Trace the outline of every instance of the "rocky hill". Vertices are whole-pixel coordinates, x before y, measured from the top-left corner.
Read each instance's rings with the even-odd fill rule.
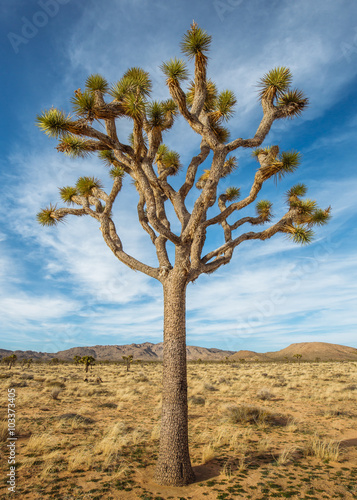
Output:
[[[243,359],[247,361],[265,361],[294,360],[296,355],[301,355],[301,361],[317,361],[315,360],[326,361],[330,360],[337,361],[357,361],[357,349],[351,347],[321,342],[305,342],[303,343],[295,343],[279,351],[263,353],[257,353],[253,351],[239,351],[235,353],[230,357],[230,361],[239,360]]]
[[[334,360],[338,360],[342,361],[347,360],[352,360],[357,361],[357,349],[351,347],[328,343],[320,342],[305,342],[301,343],[295,343],[279,351],[266,353],[266,356],[271,359],[283,359],[287,357],[290,359],[297,354],[302,354],[301,360],[312,361],[318,359],[322,361]]]
[[[200,359],[206,361],[216,361],[228,359],[232,361],[238,361],[243,359],[247,361],[266,361],[295,360],[294,356],[301,353],[301,361],[313,361],[317,360],[326,361],[330,360],[337,361],[357,361],[357,349],[350,347],[334,344],[319,342],[306,342],[304,343],[295,343],[281,350],[275,352],[259,353],[247,350],[242,350],[237,352],[212,348],[207,348],[195,346],[187,346],[187,359],[191,361]],[[49,361],[55,357],[65,360],[72,360],[75,355],[83,356],[89,355],[100,361],[122,361],[122,356],[133,355],[134,360],[153,361],[161,361],[163,354],[163,343],[154,344],[149,342],[126,345],[115,345],[84,347],[76,347],[54,353],[47,353],[32,351],[11,350],[0,349],[0,356],[5,357],[13,353],[17,355],[18,360],[31,358],[35,361]]]
[[[92,356],[99,361],[122,361],[122,356],[133,355],[133,359],[147,361],[161,361],[163,356],[163,342],[155,344],[148,342],[138,344],[134,343],[129,345],[112,345],[102,346],[98,345],[91,347],[76,347],[54,353],[40,353],[32,351],[11,351],[0,349],[0,357],[8,356],[13,353],[17,355],[18,359],[31,358],[35,361],[48,361],[55,357],[66,360],[72,360],[75,355],[83,356],[87,355]],[[199,360],[197,359],[216,361],[223,359],[232,355],[235,351],[222,350],[214,348],[207,348],[192,346],[187,346],[187,360]]]

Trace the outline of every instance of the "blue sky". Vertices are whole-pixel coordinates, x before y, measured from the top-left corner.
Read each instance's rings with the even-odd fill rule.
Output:
[[[98,160],[72,160],[55,151],[56,141],[47,138],[35,126],[36,114],[53,106],[70,112],[69,100],[90,74],[99,72],[114,84],[130,66],[140,66],[150,72],[153,83],[153,98],[169,98],[159,66],[164,60],[180,55],[179,42],[193,19],[213,37],[208,73],[221,89],[233,89],[238,99],[235,115],[230,122],[231,137],[252,137],[261,117],[256,84],[265,73],[276,66],[289,66],[294,76],[293,86],[303,89],[311,104],[300,118],[275,123],[265,145],[278,144],[281,150],[298,149],[304,157],[299,170],[278,185],[268,180],[261,197],[273,201],[275,215],[282,214],[284,192],[299,181],[308,184],[308,195],[324,208],[332,204],[332,222],[318,230],[313,244],[303,248],[279,235],[265,242],[247,242],[239,247],[229,265],[187,287],[187,344],[234,350],[248,349],[260,352],[277,350],[294,342],[321,341],[357,347],[356,323],[357,241],[356,221],[357,31],[357,2],[339,0],[291,1],[233,0],[191,1],[149,0],[42,0],[6,0],[1,3],[2,111],[1,159],[0,264],[0,348],[54,352],[76,346],[103,345],[162,340],[162,285],[125,267],[109,252],[93,220],[71,218],[56,228],[41,228],[36,221],[36,213],[51,202],[59,201],[58,187],[74,184],[79,176],[95,175],[109,185],[108,174]],[[136,221],[135,191],[128,181],[117,208],[117,225],[128,253],[154,265],[151,243]],[[165,142],[180,153],[185,165],[198,150],[198,138],[181,119],[165,138]],[[221,184],[222,193],[230,184],[247,191],[257,166],[249,151],[238,151],[239,169]],[[129,121],[119,125],[122,137],[127,138]],[[213,245],[221,242],[219,230],[208,242]]]

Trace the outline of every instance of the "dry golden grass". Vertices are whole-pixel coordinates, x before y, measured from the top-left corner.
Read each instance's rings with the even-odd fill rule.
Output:
[[[191,458],[199,481],[185,488],[166,488],[156,485],[152,480],[160,433],[161,383],[161,364],[133,364],[128,373],[123,365],[97,365],[88,373],[88,382],[84,381],[83,367],[68,365],[34,365],[25,371],[15,366],[10,372],[0,366],[1,406],[7,413],[7,388],[14,387],[16,391],[17,446],[17,494],[24,499],[50,498],[67,499],[164,499],[168,498],[217,499],[286,497],[291,498],[357,498],[357,416],[356,363],[233,363],[193,363],[188,365],[189,429]],[[1,469],[7,471],[6,454],[7,422],[0,422]],[[3,485],[3,499],[8,497]]]

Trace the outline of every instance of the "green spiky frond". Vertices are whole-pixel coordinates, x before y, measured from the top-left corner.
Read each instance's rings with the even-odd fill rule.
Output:
[[[149,73],[139,67],[134,67],[127,70],[122,78],[131,84],[132,91],[146,97],[149,96],[152,88],[152,84]]]
[[[156,155],[155,159],[155,163],[160,162],[162,161],[164,157],[168,152],[169,151],[168,147],[164,144],[163,143],[159,145]]]
[[[323,209],[317,208],[313,213],[311,217],[310,225],[314,225],[321,226],[325,224],[330,220],[331,216],[331,207],[330,205],[327,209]]]
[[[228,142],[230,137],[230,133],[228,129],[222,126],[217,123],[212,123],[211,119],[210,122],[211,128],[215,135],[218,140],[222,143],[226,143]]]
[[[297,89],[293,89],[295,90],[290,90],[286,92],[280,96],[277,103],[278,107],[288,107],[288,117],[292,118],[301,114],[302,110],[308,106],[309,100],[305,96],[303,92]]]
[[[268,200],[260,200],[256,205],[256,209],[257,215],[261,218],[266,222],[270,221],[272,217],[272,213],[271,211],[272,207],[272,203]]]
[[[158,149],[155,159],[155,163],[157,164],[159,171],[166,169],[173,169],[173,175],[176,175],[181,167],[180,158],[178,153],[174,151],[168,149],[165,144],[161,144]]]
[[[118,165],[116,165],[111,168],[109,172],[110,177],[113,179],[120,177],[123,177],[125,173],[124,169]]]
[[[92,191],[95,187],[100,189],[103,187],[101,181],[98,179],[94,177],[82,177],[80,178],[79,178],[76,184],[76,188],[78,192],[79,195],[87,197],[91,195],[92,195]]]
[[[88,145],[87,141],[80,138],[71,134],[64,136],[61,140],[56,148],[60,152],[62,152],[67,155],[75,158],[79,157],[83,158],[89,155],[92,150]]]
[[[99,158],[108,166],[111,166],[117,162],[117,161],[112,150],[101,150],[103,151],[99,151],[98,154]]]
[[[290,203],[290,208],[297,208],[297,215],[295,219],[297,223],[301,225],[305,225],[309,228],[315,225],[321,226],[327,223],[331,216],[330,214],[331,206],[324,210],[318,207],[316,201],[308,199],[302,200],[297,199],[297,200]]]
[[[198,27],[196,23],[193,23],[190,28],[183,37],[181,44],[181,50],[190,60],[196,56],[204,56],[204,52],[208,52],[212,37],[206,33],[206,31]]]
[[[206,85],[206,97],[204,107],[205,112],[212,112],[216,108],[217,98],[217,93],[218,93],[216,85],[212,80],[207,80]],[[191,81],[186,96],[188,106],[192,106],[194,98],[195,92],[195,85],[193,81]]]
[[[43,111],[41,115],[37,115],[36,124],[44,133],[50,137],[58,138],[60,135],[66,134],[71,125],[70,115],[66,116],[64,112],[59,110],[55,108],[50,108],[52,109]]]
[[[225,177],[229,175],[238,168],[238,162],[236,157],[234,156],[232,156],[227,159],[226,160],[223,167],[223,173],[222,177]]]
[[[65,203],[69,204],[73,204],[73,197],[78,195],[77,189],[75,187],[69,186],[67,186],[59,189],[61,198]]]
[[[149,75],[149,73],[140,68],[135,67],[129,69],[119,81],[110,88],[109,93],[114,99],[121,102],[130,95],[137,97],[141,96],[142,101],[149,95],[151,91],[152,85]]]
[[[73,111],[79,116],[87,118],[92,116],[94,108],[95,103],[94,96],[91,92],[87,91],[83,93],[76,90],[75,97],[71,98],[71,102],[73,107]]]
[[[215,111],[211,114],[211,118],[215,121],[221,120],[227,121],[231,118],[234,113],[234,107],[237,102],[236,98],[233,92],[229,90],[223,90],[218,96],[215,103]]]
[[[87,78],[86,83],[86,88],[90,91],[101,91],[103,94],[108,92],[109,86],[107,80],[104,78],[99,74],[92,74]]]
[[[252,151],[252,157],[256,158],[257,159],[260,154],[264,154],[267,155],[271,152],[272,146],[267,146],[263,148],[258,148]]]
[[[260,87],[260,91],[259,95],[260,99],[266,98],[271,99],[282,96],[284,92],[288,89],[291,83],[292,79],[292,75],[289,69],[283,66],[281,67],[277,67],[268,72],[260,81],[258,85]]]
[[[176,116],[178,112],[176,103],[175,102],[173,99],[168,99],[168,100],[161,102],[161,105],[163,110],[165,114],[169,114],[175,116]]]
[[[276,178],[280,181],[286,174],[292,173],[297,169],[300,164],[301,160],[301,154],[296,151],[287,151],[282,153],[278,156],[278,160],[275,164],[279,169],[276,174]]]
[[[287,226],[286,231],[294,243],[300,244],[302,245],[309,244],[312,242],[314,235],[313,231],[302,226],[298,225]]]
[[[302,184],[296,184],[287,191],[286,195],[286,199],[289,204],[293,203],[294,202],[300,197],[305,196],[307,192],[307,188],[306,185]]]
[[[134,119],[140,119],[142,118],[146,108],[146,104],[142,96],[138,96],[134,94],[129,94],[124,97],[122,101],[123,107],[126,115]]]
[[[109,93],[115,100],[120,101],[129,93],[133,92],[133,87],[130,81],[127,79],[122,78],[110,88]]]
[[[317,204],[315,200],[308,199],[302,200],[297,199],[299,200],[294,201],[293,200],[289,206],[298,208],[301,215],[311,215],[317,208]]]
[[[43,226],[54,226],[63,219],[64,215],[60,216],[56,213],[56,207],[51,204],[49,206],[39,212],[36,217],[39,224]]]
[[[160,68],[163,72],[167,79],[167,84],[174,82],[183,81],[188,79],[189,75],[185,63],[182,59],[179,59],[175,58],[161,64]]]
[[[147,107],[147,118],[148,124],[151,128],[158,127],[162,127],[164,123],[165,117],[165,112],[162,104],[157,101],[152,101]]]
[[[240,188],[234,187],[228,187],[225,193],[226,200],[231,202],[234,201],[238,200],[240,196]]]

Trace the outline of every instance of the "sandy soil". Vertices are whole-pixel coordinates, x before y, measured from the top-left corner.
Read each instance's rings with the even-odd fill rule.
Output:
[[[306,499],[357,498],[357,363],[353,362],[312,363],[189,363],[189,416],[191,457],[196,475],[196,483],[183,488],[161,487],[152,480],[158,446],[161,398],[160,390],[161,364],[133,364],[130,373],[121,365],[97,365],[89,374],[89,382],[84,381],[83,366],[65,365],[33,365],[30,369],[17,366],[9,370],[4,366],[0,366],[1,414],[6,418],[8,387],[16,390],[16,498],[27,499],[140,499],[144,500],[189,499],[264,499],[279,498]],[[15,496],[7,491],[8,472],[7,423],[3,420],[1,430],[1,500]],[[95,382],[98,375],[103,383]]]

